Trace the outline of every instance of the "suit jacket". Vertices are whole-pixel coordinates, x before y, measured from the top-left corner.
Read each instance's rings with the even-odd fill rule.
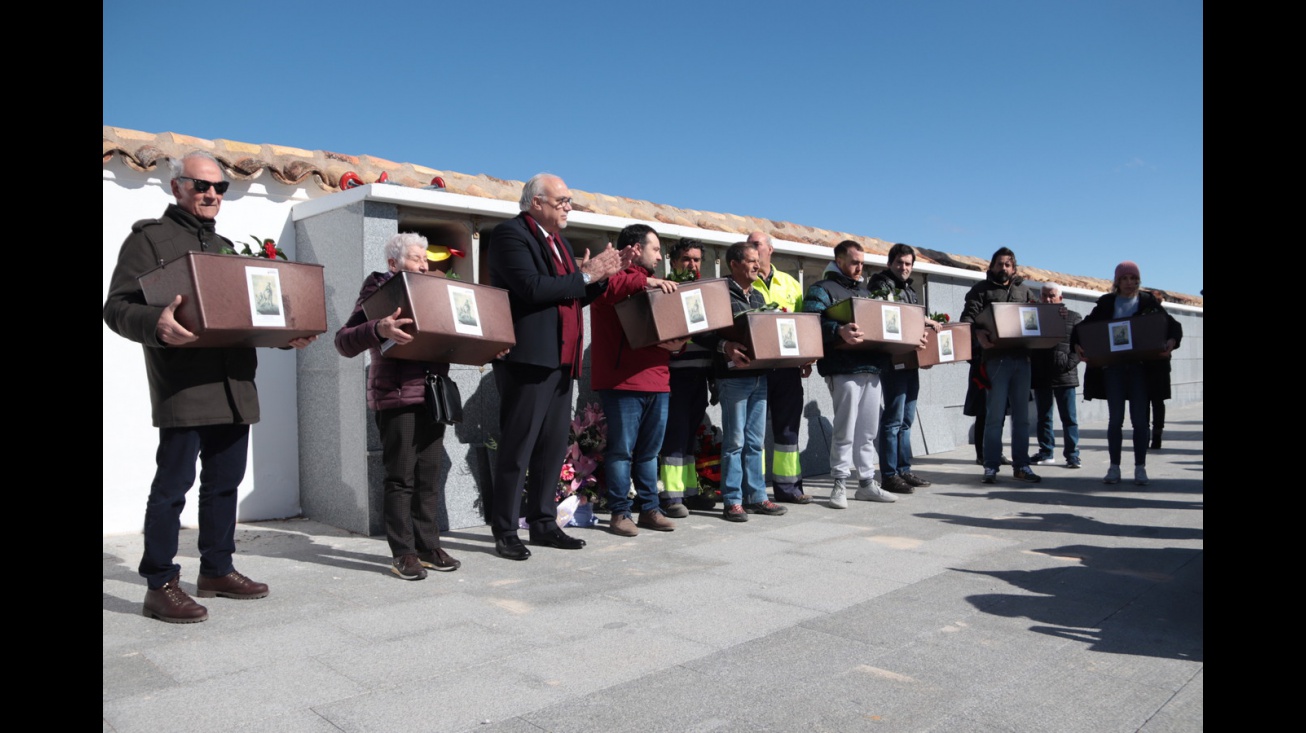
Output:
[[[557,369],[560,365],[561,325],[557,305],[566,300],[579,300],[583,307],[603,292],[607,281],[586,286],[579,268],[568,274],[559,274],[547,241],[536,227],[529,224],[523,213],[514,218],[498,225],[492,232],[489,251],[491,284],[508,291],[516,342],[504,361]],[[564,237],[558,234],[557,239],[562,249],[562,256],[574,258],[573,250]]]

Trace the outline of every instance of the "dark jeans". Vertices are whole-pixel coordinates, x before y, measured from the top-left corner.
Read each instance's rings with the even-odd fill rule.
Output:
[[[912,463],[911,430],[915,416],[920,384],[918,368],[884,369],[880,374],[883,393],[883,411],[881,416],[879,461],[882,478],[911,472]],[[982,459],[982,447],[976,451]]]
[[[1126,400],[1129,404],[1129,413],[1132,430],[1134,466],[1144,466],[1150,438],[1149,423],[1149,402],[1144,368],[1141,361],[1106,367],[1103,371],[1103,378],[1107,396],[1109,414],[1107,435],[1110,464],[1120,466],[1123,440],[1123,426]]]
[[[185,504],[185,496],[195,482],[197,457],[200,463],[199,524],[198,548],[201,556],[199,574],[211,577],[222,577],[232,572],[238,486],[245,475],[249,430],[249,425],[217,425],[188,428],[161,428],[156,458],[157,467],[147,503],[144,526],[144,550],[138,571],[152,589],[158,589],[180,573],[180,565],[174,562],[178,548],[181,514]]]

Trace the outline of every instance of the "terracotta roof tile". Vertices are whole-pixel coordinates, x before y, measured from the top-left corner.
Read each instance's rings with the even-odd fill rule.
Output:
[[[524,182],[505,180],[481,174],[474,176],[408,163],[400,163],[368,155],[357,156],[327,151],[313,151],[283,145],[255,144],[222,139],[208,140],[170,132],[156,134],[108,126],[103,126],[103,161],[106,165],[116,156],[137,172],[150,172],[167,159],[198,149],[211,153],[234,179],[249,180],[266,170],[273,180],[286,185],[299,185],[310,179],[323,191],[340,191],[340,177],[351,170],[365,182],[373,182],[385,171],[392,183],[419,188],[429,185],[432,177],[441,176],[450,192],[483,198],[517,202]],[[659,222],[739,235],[741,240],[754,230],[762,230],[777,239],[831,247],[846,238],[860,242],[870,254],[886,255],[892,243],[872,237],[832,231],[789,222],[680,208],[623,197],[572,189],[577,210],[619,217]],[[1019,271],[1027,279],[1105,292],[1111,287],[1111,281],[1022,266]],[[916,246],[920,261],[981,272],[989,265],[986,258],[954,254]],[[1203,297],[1152,289],[1167,301],[1202,306]]]

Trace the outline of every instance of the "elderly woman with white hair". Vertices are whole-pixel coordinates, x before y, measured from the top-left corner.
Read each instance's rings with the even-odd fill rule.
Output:
[[[1165,311],[1159,299],[1151,293],[1140,289],[1141,276],[1138,264],[1125,260],[1116,267],[1112,291],[1100,297],[1091,313],[1083,319],[1083,323],[1129,318],[1158,312],[1165,314],[1168,321],[1166,347],[1159,360],[1134,361],[1086,369],[1084,385],[1084,399],[1106,399],[1108,403],[1108,446],[1110,466],[1102,482],[1109,484],[1120,483],[1125,403],[1129,403],[1134,459],[1134,484],[1146,486],[1149,482],[1145,467],[1149,441],[1149,418],[1150,396],[1159,373],[1168,381],[1166,361],[1182,339],[1182,326]],[[1071,336],[1077,353],[1084,358],[1077,331]]]
[[[401,308],[380,319],[367,319],[361,304],[399,272],[428,273],[427,238],[414,233],[399,233],[390,238],[385,247],[387,271],[370,273],[364,281],[352,315],[334,336],[339,354],[351,358],[366,350],[372,352],[366,391],[368,407],[373,410],[381,438],[384,469],[384,525],[393,560],[391,571],[402,580],[421,580],[427,576],[427,568],[447,572],[457,570],[461,564],[441,549],[437,517],[442,495],[437,480],[440,469],[440,449],[445,426],[434,421],[425,403],[425,380],[427,373],[448,374],[448,364],[388,358],[381,353],[381,346],[387,339],[399,344],[410,343],[414,337],[402,329],[413,322],[411,318],[400,318]]]

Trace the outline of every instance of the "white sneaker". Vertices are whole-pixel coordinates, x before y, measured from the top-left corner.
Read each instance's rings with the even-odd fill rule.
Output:
[[[1103,479],[1103,483],[1108,484],[1116,484],[1120,482],[1121,477],[1121,473],[1119,465],[1113,465],[1110,466],[1106,475]]]
[[[830,507],[838,509],[846,509],[848,505],[846,495],[846,491],[843,479],[835,479],[829,500]]]
[[[859,487],[853,498],[860,501],[868,501],[888,503],[892,503],[897,501],[897,497],[893,494],[883,490],[878,483],[872,479],[859,481]]]
[[[1145,467],[1140,465],[1135,467],[1134,483],[1141,486],[1149,484],[1149,479],[1146,472]]]

